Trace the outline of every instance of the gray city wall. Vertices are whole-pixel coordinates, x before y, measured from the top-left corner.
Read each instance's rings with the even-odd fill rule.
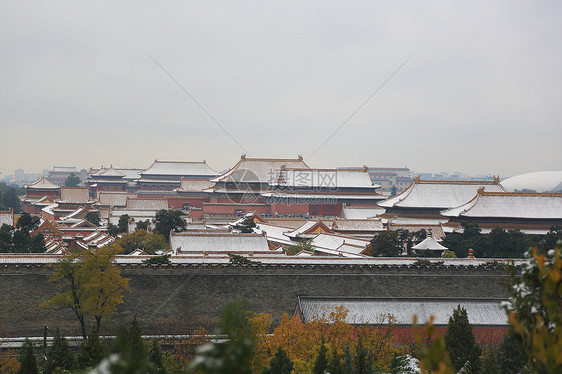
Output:
[[[247,299],[257,312],[271,313],[276,324],[284,313],[292,314],[298,296],[377,297],[506,298],[506,273],[502,267],[474,267],[470,266],[452,267],[365,266],[339,265],[191,265],[126,265],[121,267],[122,275],[130,279],[130,292],[125,294],[124,301],[110,320],[103,323],[103,333],[114,333],[119,323],[129,323],[135,315],[148,333],[186,333],[178,330],[192,323],[190,327],[204,322],[216,322],[224,305],[234,299]],[[11,336],[42,336],[44,323],[52,329],[57,326],[67,335],[79,334],[77,320],[70,309],[55,310],[42,308],[38,305],[52,296],[57,288],[47,280],[51,270],[47,265],[5,265],[0,268],[0,289],[2,297],[0,301],[0,334]]]

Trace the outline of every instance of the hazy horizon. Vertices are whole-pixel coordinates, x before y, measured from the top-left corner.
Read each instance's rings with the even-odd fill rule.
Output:
[[[0,16],[0,150],[0,179],[22,167],[28,174],[57,166],[95,167],[110,166],[147,168],[155,160],[207,161],[217,172],[233,166],[244,152],[250,157],[303,157],[311,167],[371,166],[406,167],[417,172],[459,171],[472,175],[512,176],[533,171],[560,170],[562,71],[559,66],[562,49],[561,3],[556,1],[438,2],[266,2],[251,1],[243,3],[217,2],[78,2],[6,3]]]

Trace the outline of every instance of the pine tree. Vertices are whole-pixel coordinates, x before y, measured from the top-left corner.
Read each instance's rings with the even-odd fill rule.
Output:
[[[164,365],[164,360],[160,344],[156,339],[153,339],[150,344],[148,356],[149,361],[152,363],[157,372],[161,373],[165,373]]]
[[[69,346],[68,342],[65,337],[61,335],[60,330],[57,328],[55,335],[53,339],[53,343],[47,354],[47,359],[44,374],[50,374],[58,371],[59,370],[72,370],[75,366],[75,358],[73,353]]]
[[[105,346],[100,341],[95,324],[94,324],[90,333],[87,339],[83,341],[80,348],[79,359],[79,363],[81,368],[92,368],[96,366],[107,354],[107,350]]]
[[[453,315],[450,317],[445,337],[444,337],[446,349],[450,356],[453,365],[457,371],[463,367],[468,360],[473,373],[479,373],[480,365],[480,356],[483,350],[475,341],[471,326],[469,322],[466,310],[459,305],[453,312]]]
[[[489,347],[486,351],[481,360],[481,374],[496,374],[500,373],[500,367],[498,361],[498,352],[493,347]]]
[[[327,347],[326,347],[324,338],[322,337],[321,343],[318,354],[315,360],[313,371],[313,374],[324,374],[326,371],[328,366],[327,351]]]
[[[289,358],[287,354],[283,348],[279,347],[274,357],[270,360],[269,367],[265,368],[262,372],[262,374],[290,374],[293,369],[293,362]]]
[[[357,344],[356,351],[354,359],[354,368],[356,374],[370,374],[372,371],[372,362],[371,356],[369,350],[365,346],[363,341],[363,337],[360,336]]]
[[[465,363],[458,372],[458,374],[472,374],[473,372],[471,366],[470,361],[466,361]]]
[[[130,327],[127,331],[128,343],[128,350],[131,357],[135,360],[146,360],[146,347],[142,337],[141,331],[136,315],[132,322]]]
[[[33,343],[28,339],[26,339],[22,347],[22,351],[20,356],[18,360],[20,364],[20,368],[17,374],[38,374],[37,360],[36,360]]]
[[[335,346],[331,352],[329,361],[328,366],[328,372],[331,374],[344,374],[341,357],[340,356]]]
[[[353,365],[353,357],[350,350],[349,345],[346,345],[345,348],[344,352],[344,356],[342,366],[344,373],[352,374],[356,373],[355,372]]]
[[[522,341],[519,335],[518,336],[512,327],[505,336],[499,348],[498,361],[500,369],[499,373],[506,374],[521,372],[527,361],[527,356],[524,350]]]

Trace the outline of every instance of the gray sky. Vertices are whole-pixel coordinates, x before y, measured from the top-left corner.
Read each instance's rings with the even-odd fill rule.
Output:
[[[562,105],[562,1],[527,1],[380,1],[244,1],[240,2],[204,1],[69,1],[3,2],[0,15],[0,173],[11,174],[17,166],[31,173],[56,166],[96,167],[112,165],[123,167],[148,167],[154,159],[198,161],[204,159],[217,171],[233,166],[244,151],[149,57],[149,53],[254,157],[295,157],[301,153],[310,166],[322,167],[351,166],[405,166],[420,172],[456,171],[507,176],[538,170],[561,170]],[[412,59],[311,159],[311,154],[412,54]]]

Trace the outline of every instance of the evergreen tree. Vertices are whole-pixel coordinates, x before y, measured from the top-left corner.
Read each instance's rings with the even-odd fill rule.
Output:
[[[29,252],[32,253],[42,253],[46,251],[46,248],[43,235],[39,233],[35,235],[30,238],[30,243]]]
[[[372,361],[370,353],[363,341],[363,337],[360,336],[357,344],[356,351],[353,362],[354,364],[354,369],[356,374],[372,374]]]
[[[12,226],[6,224],[2,224],[0,228],[0,253],[11,253],[13,250],[13,240],[12,242],[13,235],[15,228]]]
[[[349,374],[355,374],[355,371],[353,365],[353,357],[350,350],[349,345],[346,345],[345,347],[343,361],[342,365],[343,371],[344,373]]]
[[[328,367],[327,350],[327,346],[326,348],[324,337],[322,337],[321,343],[317,357],[316,357],[313,369],[313,374],[324,374],[326,371]]]
[[[20,369],[18,370],[18,374],[38,374],[37,360],[36,360],[33,343],[28,339],[26,339],[22,347],[22,351],[20,356],[18,360],[20,364]]]
[[[197,349],[195,357],[190,366],[190,370],[197,372],[199,370],[207,374],[251,374],[250,361],[254,350],[256,339],[256,335],[253,327],[249,319],[253,314],[248,308],[245,302],[239,300],[230,303],[225,306],[222,312],[221,321],[221,333],[227,335],[228,339],[224,342],[207,344],[202,346]]]
[[[128,349],[129,353],[133,359],[141,361],[146,359],[146,347],[144,342],[142,338],[141,330],[136,316],[135,316],[131,325],[127,331],[128,345]]]
[[[164,364],[164,360],[163,355],[160,344],[156,339],[152,339],[149,350],[148,355],[148,359],[153,365],[157,372],[161,373],[165,373]]]
[[[119,232],[119,227],[111,223],[109,223],[107,227],[107,231],[109,235],[114,236],[114,237],[118,235],[120,231]]]
[[[343,370],[342,361],[340,356],[335,346],[334,348],[331,352],[328,365],[328,372],[331,374],[345,374]]]
[[[0,210],[7,210],[11,208],[13,209],[14,213],[18,214],[22,212],[22,207],[20,199],[19,199],[17,191],[13,188],[6,185],[2,183],[0,186]]]
[[[127,233],[128,229],[128,223],[130,218],[128,214],[124,214],[120,216],[117,227],[120,233]]]
[[[401,253],[402,249],[398,235],[397,231],[383,231],[376,235],[371,241],[372,248],[371,251],[372,256],[379,257],[379,256],[388,257],[398,256]]]
[[[506,374],[521,372],[527,361],[527,356],[523,347],[522,341],[519,335],[518,336],[512,327],[505,336],[499,348],[498,361],[500,369],[499,373]]]
[[[293,369],[293,362],[289,358],[285,350],[281,347],[279,347],[273,358],[270,361],[269,366],[262,371],[262,374],[290,374]]]
[[[453,315],[450,317],[446,334],[444,338],[447,352],[449,353],[452,363],[456,370],[460,370],[468,360],[473,373],[479,373],[480,363],[480,357],[482,350],[480,346],[475,341],[471,326],[469,322],[466,310],[459,305],[453,312]]]
[[[141,220],[137,222],[136,230],[144,230],[148,231],[150,224],[149,220],[148,219],[144,221]]]
[[[465,363],[458,372],[458,374],[471,374],[473,373],[472,368],[470,362],[471,361],[466,361]]]
[[[16,226],[19,229],[27,233],[29,233],[35,230],[39,227],[40,223],[40,219],[35,216],[31,216],[28,212],[24,212],[17,221]]]
[[[166,239],[166,241],[169,241],[170,230],[171,231],[179,232],[185,230],[187,224],[185,220],[181,216],[181,211],[177,210],[161,210],[156,213],[154,221],[155,225],[154,231],[163,235]]]
[[[91,211],[86,214],[85,219],[89,222],[99,227],[101,220],[98,212],[94,211]]]
[[[253,233],[253,230],[256,226],[256,224],[253,216],[249,216],[245,218],[244,218],[242,222],[239,224],[241,233]]]
[[[108,353],[106,348],[101,342],[98,335],[96,326],[94,324],[90,333],[87,339],[83,341],[80,348],[79,359],[79,363],[81,368],[92,368],[96,366]]]
[[[65,179],[64,186],[67,187],[77,187],[81,182],[80,177],[77,176],[73,173],[72,173]]]
[[[498,361],[498,353],[493,347],[489,347],[486,351],[481,360],[481,370],[480,370],[482,374],[496,374],[500,373],[500,367]]]
[[[54,373],[60,370],[72,370],[75,366],[75,360],[74,355],[65,337],[61,335],[60,330],[57,328],[55,335],[53,339],[53,343],[47,354],[47,359],[44,374],[49,374]]]
[[[395,353],[391,362],[390,367],[390,374],[420,374],[419,364],[419,360],[409,355],[399,356]]]

